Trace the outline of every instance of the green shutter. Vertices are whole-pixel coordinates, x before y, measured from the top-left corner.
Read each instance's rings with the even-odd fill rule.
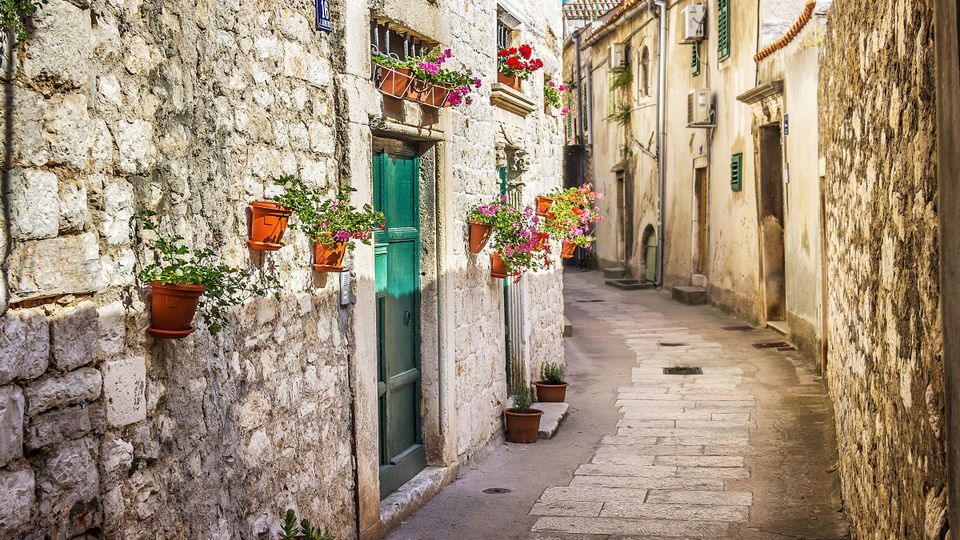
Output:
[[[731,191],[738,192],[742,191],[743,175],[743,153],[739,153],[732,156],[731,163]]]
[[[718,55],[720,62],[730,57],[731,36],[730,35],[730,0],[717,0],[718,43]]]
[[[692,59],[691,66],[692,74],[696,76],[700,75],[701,71],[700,50],[700,43],[694,43],[691,45],[692,51]]]

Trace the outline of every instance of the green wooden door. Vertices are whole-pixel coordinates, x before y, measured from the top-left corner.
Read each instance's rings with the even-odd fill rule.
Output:
[[[420,323],[420,242],[418,189],[419,159],[379,153],[374,156],[374,205],[386,215],[387,228],[375,235],[375,266],[377,309],[380,470],[381,499],[385,497],[426,467],[426,454],[422,442],[420,419],[421,379],[419,355]]]

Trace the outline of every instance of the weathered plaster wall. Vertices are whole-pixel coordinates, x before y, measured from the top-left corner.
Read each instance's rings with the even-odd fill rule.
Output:
[[[946,499],[944,488],[943,381],[938,262],[938,228],[935,160],[934,57],[931,2],[835,2],[830,13],[821,68],[820,117],[826,162],[829,305],[829,384],[835,403],[845,510],[859,537],[940,538]]]

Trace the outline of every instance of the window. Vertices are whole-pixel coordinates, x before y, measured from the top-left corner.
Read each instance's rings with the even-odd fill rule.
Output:
[[[691,46],[692,50],[692,54],[691,71],[693,76],[698,76],[701,72],[700,43],[693,43]]]
[[[650,55],[648,47],[644,46],[640,58],[640,73],[639,90],[641,97],[646,97],[650,96],[649,82],[650,64]]]
[[[328,33],[332,31],[332,25],[330,8],[329,4],[329,0],[315,0],[316,10],[316,24],[317,30],[328,32]]]
[[[718,57],[720,61],[726,60],[730,57],[731,51],[730,18],[730,0],[717,0],[718,46]]]
[[[511,29],[505,25],[502,21],[498,20],[497,25],[497,44],[498,50],[506,49],[509,45],[509,38]]]
[[[570,111],[566,116],[564,120],[565,122],[565,133],[567,141],[573,140],[575,136],[574,127],[574,118],[573,99],[572,92],[566,92],[564,97],[565,101],[564,106]],[[568,83],[567,88],[570,87]]]
[[[392,56],[401,59],[411,56],[420,56],[428,52],[433,45],[413,36],[403,29],[390,23],[374,21],[371,25],[371,44],[374,54]]]

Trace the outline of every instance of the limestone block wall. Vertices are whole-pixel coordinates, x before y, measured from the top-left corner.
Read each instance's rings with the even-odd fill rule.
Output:
[[[845,510],[858,536],[888,538],[940,538],[945,506],[944,407],[938,260],[938,230],[935,158],[934,57],[931,2],[835,2],[829,14],[820,75],[820,123],[826,165],[829,307],[829,350],[827,374],[835,406]]]

